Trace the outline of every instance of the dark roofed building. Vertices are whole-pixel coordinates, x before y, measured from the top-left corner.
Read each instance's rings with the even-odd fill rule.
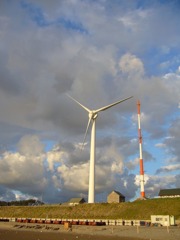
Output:
[[[174,189],[161,189],[158,196],[162,198],[167,198],[180,197],[180,188],[176,188]]]
[[[107,200],[108,203],[116,203],[125,202],[125,196],[119,192],[114,190],[115,191],[113,191],[108,195]]]

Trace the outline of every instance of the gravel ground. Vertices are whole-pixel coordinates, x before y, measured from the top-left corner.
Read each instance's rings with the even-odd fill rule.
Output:
[[[74,240],[72,239],[81,240],[121,240],[143,240],[141,239],[148,240],[180,240],[180,227],[148,227],[126,226],[79,226],[73,225],[71,229],[65,229],[63,225],[46,225],[42,224],[42,225],[33,224],[5,223],[0,222],[0,240]]]

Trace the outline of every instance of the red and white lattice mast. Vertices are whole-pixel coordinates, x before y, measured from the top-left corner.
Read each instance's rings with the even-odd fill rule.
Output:
[[[144,183],[144,169],[143,165],[142,150],[142,137],[141,133],[140,118],[140,102],[138,99],[137,104],[138,120],[138,130],[139,144],[140,160],[140,186],[141,194],[141,198],[145,198]]]

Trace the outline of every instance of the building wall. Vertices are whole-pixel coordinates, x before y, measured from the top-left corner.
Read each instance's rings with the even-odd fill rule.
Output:
[[[117,203],[124,202],[125,201],[124,197],[122,197],[118,194],[115,192],[113,192],[109,194],[107,200],[108,203],[114,203],[112,202]]]
[[[162,225],[163,226],[168,226],[175,225],[175,223],[174,216],[164,215],[151,215],[151,223],[155,224],[157,223]]]

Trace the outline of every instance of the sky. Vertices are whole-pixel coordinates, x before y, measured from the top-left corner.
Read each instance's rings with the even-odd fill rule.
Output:
[[[81,148],[88,120],[87,112],[66,95],[68,94],[90,109],[96,109],[133,95],[133,98],[100,113],[96,122],[96,147],[95,202],[106,202],[108,194],[114,190],[119,191],[126,197],[126,201],[132,201],[140,196],[140,185],[139,148],[137,114],[137,99],[141,104],[141,129],[143,140],[142,145],[145,176],[145,193],[148,198],[157,197],[160,189],[180,187],[180,47],[180,13],[180,2],[176,0],[52,0],[0,0],[0,162],[0,201],[9,201],[33,198],[41,200],[46,203],[60,203],[68,201],[71,197],[84,197],[87,201],[88,191],[90,135],[89,130],[83,152]]]

